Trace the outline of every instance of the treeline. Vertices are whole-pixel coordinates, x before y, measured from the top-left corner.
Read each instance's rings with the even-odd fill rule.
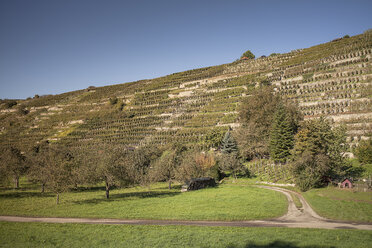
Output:
[[[135,185],[148,185],[153,182],[167,181],[170,189],[174,181],[186,182],[192,178],[208,176],[220,180],[222,170],[231,169],[236,173],[237,169],[226,164],[226,158],[231,160],[230,152],[237,150],[236,145],[228,132],[224,139],[225,144],[222,153],[211,150],[206,152],[199,147],[188,147],[182,144],[175,143],[160,147],[152,146],[146,146],[134,149],[115,144],[101,143],[89,147],[77,147],[71,148],[61,144],[44,142],[24,152],[10,146],[2,150],[0,168],[1,181],[5,183],[13,181],[15,189],[19,187],[19,181],[22,176],[26,176],[28,180],[41,186],[41,192],[47,190],[56,194],[56,201],[58,205],[60,193],[76,188],[80,185],[95,185],[103,182],[105,186],[105,197],[109,198],[111,188],[116,187],[123,187]],[[231,151],[231,146],[235,147]],[[238,164],[236,159],[235,164]]]

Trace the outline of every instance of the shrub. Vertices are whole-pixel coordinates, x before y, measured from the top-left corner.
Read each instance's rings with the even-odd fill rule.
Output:
[[[118,98],[116,97],[110,97],[109,100],[110,105],[114,105],[118,103]]]

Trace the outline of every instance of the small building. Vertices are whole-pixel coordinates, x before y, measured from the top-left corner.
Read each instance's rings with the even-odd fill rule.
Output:
[[[346,178],[346,179],[343,180],[343,181],[339,183],[339,187],[342,188],[352,188],[353,186],[351,179]]]

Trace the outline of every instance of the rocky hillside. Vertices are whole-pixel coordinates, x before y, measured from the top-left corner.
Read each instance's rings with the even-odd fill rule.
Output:
[[[237,118],[237,109],[242,99],[250,96],[254,88],[260,85],[273,85],[275,92],[298,103],[306,118],[314,118],[324,114],[333,119],[336,125],[343,123],[347,124],[350,143],[355,144],[366,136],[372,129],[372,31],[349,38],[339,39],[309,48],[297,50],[284,54],[276,54],[251,60],[240,60],[233,63],[181,72],[159,78],[103,87],[91,87],[87,89],[56,95],[41,96],[23,100],[2,100],[0,107],[0,146],[8,145],[29,146],[43,140],[67,143],[74,146],[94,145],[97,141],[114,142],[133,147],[148,144],[160,144],[177,141],[193,144],[197,143],[207,145],[211,137],[226,132],[229,126],[235,129],[239,124]]]

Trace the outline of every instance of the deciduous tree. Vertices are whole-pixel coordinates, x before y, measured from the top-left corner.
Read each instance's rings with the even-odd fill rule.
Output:
[[[26,161],[26,158],[18,148],[13,146],[9,146],[4,148],[1,152],[0,157],[0,163],[1,171],[6,174],[2,176],[4,181],[8,178],[12,179],[14,183],[14,188],[19,188],[19,180],[21,176],[25,174],[28,168],[28,165]]]

